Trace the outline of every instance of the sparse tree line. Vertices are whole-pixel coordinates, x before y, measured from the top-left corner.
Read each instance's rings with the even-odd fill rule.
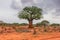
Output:
[[[0,24],[0,33],[5,33],[18,32],[31,32],[28,27],[26,29],[26,26],[30,25],[26,23],[18,24],[20,23],[18,23],[6,24],[8,23],[4,23]],[[34,26],[33,31],[34,30],[35,33],[36,29],[34,29],[35,28],[38,28],[38,31],[41,32],[60,32],[60,24],[55,24],[57,23],[50,24],[50,22],[46,20],[44,20],[38,23],[34,24],[33,23],[33,28]],[[25,27],[22,27],[23,26]]]
[[[43,32],[51,32],[56,31],[54,32],[59,31],[60,33],[60,24],[55,24],[57,23],[50,24],[50,22],[46,20],[44,20],[38,23],[34,24],[33,23],[34,20],[37,20],[43,18],[43,13],[42,15],[43,10],[41,8],[34,6],[30,6],[32,7],[26,7],[21,11],[18,13],[18,17],[21,19],[26,19],[27,20],[29,24],[25,23],[20,24],[18,23],[11,23],[13,24],[5,23],[0,23],[0,27],[1,25],[0,29],[1,27],[2,31],[0,30],[1,33],[5,31],[4,30],[8,32],[11,32],[6,30],[12,30],[13,29],[18,32],[23,32],[21,31],[26,32],[30,32],[30,30],[28,30],[33,28],[34,30],[34,35],[36,32],[36,28],[38,28],[38,31]],[[24,26],[24,28],[21,28],[21,26]],[[25,27],[28,26],[27,28]]]

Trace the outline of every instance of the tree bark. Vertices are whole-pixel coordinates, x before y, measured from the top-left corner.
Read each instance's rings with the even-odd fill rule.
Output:
[[[33,21],[34,20],[29,20],[29,28],[33,28],[33,23],[32,25]]]

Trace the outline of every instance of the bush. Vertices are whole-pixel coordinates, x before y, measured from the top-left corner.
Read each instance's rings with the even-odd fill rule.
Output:
[[[40,26],[41,28],[42,24],[40,23],[36,23],[36,26]]]
[[[49,25],[52,26],[60,26],[60,24],[52,23],[54,24]]]
[[[0,26],[5,26],[9,24],[6,23],[0,23]]]
[[[24,26],[25,25],[29,25],[26,23],[21,23],[20,25]]]
[[[12,25],[19,25],[19,23],[12,23]]]

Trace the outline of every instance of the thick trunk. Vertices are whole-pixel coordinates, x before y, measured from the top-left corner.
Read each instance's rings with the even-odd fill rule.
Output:
[[[33,28],[33,23],[32,25],[33,21],[31,20],[29,20],[29,28]]]

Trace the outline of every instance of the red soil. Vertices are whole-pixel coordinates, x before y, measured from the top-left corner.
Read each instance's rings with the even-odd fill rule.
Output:
[[[38,27],[36,31],[37,31],[37,34],[33,35],[33,29],[29,29],[32,30],[32,32],[15,32],[14,29],[10,28],[10,27],[6,27],[6,29],[3,34],[2,33],[0,33],[0,40],[60,40],[60,32],[40,32],[38,31]],[[8,29],[10,33],[7,32]],[[0,29],[1,29],[1,28]],[[0,30],[1,31],[1,30]],[[12,31],[13,30],[13,31]],[[6,31],[6,32],[5,32]],[[11,32],[10,31],[11,31]]]
[[[0,40],[60,40],[60,33],[46,33],[38,34],[34,35],[30,33],[8,33],[10,34],[6,33],[8,34],[1,34],[0,36]]]

